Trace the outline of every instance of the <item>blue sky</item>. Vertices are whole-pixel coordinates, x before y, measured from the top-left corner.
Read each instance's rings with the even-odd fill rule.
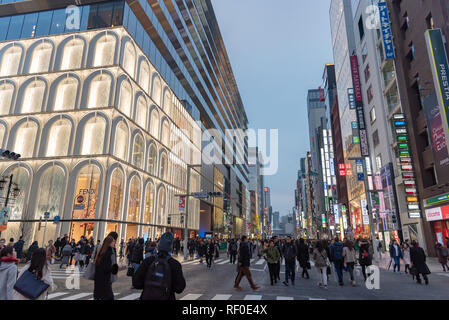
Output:
[[[265,185],[271,188],[273,211],[280,211],[281,215],[289,213],[294,205],[294,192],[300,157],[304,157],[309,148],[306,100],[307,90],[316,88],[322,84],[322,76],[325,64],[333,61],[329,20],[329,10],[330,0],[309,1],[305,0],[212,0],[215,12],[249,120],[251,128],[279,129],[279,168],[276,175],[265,177]]]

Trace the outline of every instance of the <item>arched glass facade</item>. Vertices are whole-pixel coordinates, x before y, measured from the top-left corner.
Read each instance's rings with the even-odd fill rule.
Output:
[[[69,120],[65,119],[61,119],[56,121],[52,125],[49,131],[47,145],[46,157],[60,156],[64,156],[68,154],[69,145],[70,141],[71,133],[71,124]]]
[[[20,125],[15,134],[15,141],[13,149],[15,153],[21,154],[21,158],[29,158],[33,156],[36,142],[38,127],[36,123],[32,121],[27,121]]]
[[[114,155],[119,158],[125,160],[127,159],[128,146],[129,142],[129,137],[128,128],[125,122],[124,121],[120,121],[117,126],[115,138],[115,142]]]
[[[14,92],[14,87],[11,83],[5,82],[0,82],[0,115],[5,115],[9,114],[12,103],[13,96]]]
[[[19,46],[15,46],[13,45],[4,51],[1,57],[0,76],[8,76],[17,75],[19,72],[20,63],[23,52],[23,49]]]
[[[108,217],[109,220],[115,220],[119,221],[121,218],[121,210],[123,194],[124,186],[124,175],[120,169],[114,169],[111,179],[111,184],[109,196]]]
[[[37,45],[34,49],[32,53],[30,65],[29,69],[29,73],[38,73],[45,72],[49,71],[51,59],[52,55],[53,47],[50,43],[46,42],[42,42],[42,43]]]
[[[107,75],[101,74],[92,79],[90,84],[89,91],[87,106],[89,108],[98,108],[105,107],[109,105],[109,101],[111,82],[111,78]]]
[[[135,137],[134,141],[132,157],[132,164],[137,167],[141,168],[143,164],[144,152],[144,141],[141,135],[139,134],[138,133]]]
[[[33,113],[42,111],[44,101],[44,97],[46,89],[46,85],[44,81],[36,79],[28,83],[23,91],[23,100],[21,108],[21,113]]]
[[[63,70],[77,69],[81,68],[82,64],[84,46],[84,42],[80,39],[74,38],[67,42],[64,47],[61,60],[61,64],[60,69]]]
[[[129,199],[128,210],[127,221],[130,222],[139,222],[140,207],[141,187],[141,182],[139,177],[138,176],[134,176],[131,181],[130,183],[129,192]]]
[[[82,147],[81,154],[85,155],[98,154],[104,153],[103,152],[105,137],[106,122],[102,117],[96,116],[88,120],[84,127],[83,134]]]
[[[75,109],[75,105],[77,94],[78,85],[78,81],[72,77],[68,76],[59,82],[56,89],[56,93],[53,111],[71,110]]]

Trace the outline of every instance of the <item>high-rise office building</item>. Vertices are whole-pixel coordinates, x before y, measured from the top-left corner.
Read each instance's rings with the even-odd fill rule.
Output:
[[[173,2],[169,1],[83,1],[82,5],[66,7],[73,2],[32,0],[0,4],[0,145],[21,154],[21,160],[17,162],[4,161],[0,165],[0,172],[4,180],[12,175],[18,189],[7,227],[1,236],[18,238],[23,233],[26,241],[51,239],[64,233],[77,240],[82,235],[102,239],[107,232],[118,231],[120,238],[144,236],[156,238],[169,229],[179,237],[183,235],[176,194],[186,193],[187,165],[201,165],[202,131],[215,128],[224,140],[226,129],[246,129],[248,122],[210,1]],[[248,182],[247,141],[241,134],[231,141],[225,141],[234,159],[227,159],[224,151],[219,158],[228,160],[201,175],[192,169],[190,191],[213,191],[216,187],[230,196],[210,204],[190,197],[188,222],[192,237],[200,231],[200,220],[210,232],[215,224],[217,232],[233,234],[230,222],[242,226],[247,208],[246,186]],[[45,229],[39,222],[46,211],[50,220],[60,217],[59,224],[48,223]],[[203,202],[212,207],[210,214],[202,212]],[[214,185],[205,189],[204,177]]]

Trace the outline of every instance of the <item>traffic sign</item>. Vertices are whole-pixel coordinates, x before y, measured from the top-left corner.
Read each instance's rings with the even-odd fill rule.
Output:
[[[208,192],[194,192],[193,191],[192,196],[196,198],[203,199],[208,198],[209,196]]]
[[[60,221],[61,217],[59,216],[55,216],[54,219],[54,224],[58,224]]]
[[[44,213],[44,219],[49,219],[50,215],[50,211],[49,213],[48,211]]]

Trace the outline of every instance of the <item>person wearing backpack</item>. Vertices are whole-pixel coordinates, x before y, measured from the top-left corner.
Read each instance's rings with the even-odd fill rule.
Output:
[[[289,279],[291,279],[292,286],[293,284],[294,286],[295,278],[295,266],[297,251],[295,246],[290,236],[287,236],[287,238],[286,242],[282,248],[282,253],[284,257],[285,261],[285,281],[282,283],[286,286],[288,286]]]
[[[176,300],[175,293],[179,294],[183,292],[186,286],[186,282],[182,270],[182,265],[176,260],[170,256],[171,251],[173,247],[173,234],[169,232],[165,232],[161,237],[158,244],[158,254],[155,256],[151,256],[145,259],[135,274],[132,279],[133,287],[137,289],[143,289],[140,300]]]
[[[144,254],[144,240],[143,238],[139,238],[137,242],[134,246],[131,254],[130,261],[134,269],[134,274],[138,269],[143,260]]]
[[[449,266],[447,265],[448,259],[448,249],[440,244],[442,243],[437,243],[436,245],[436,249],[439,263],[441,264],[443,268],[443,272],[449,271]],[[447,271],[446,269],[447,267]]]
[[[68,267],[69,265],[69,260],[72,255],[72,247],[68,242],[63,248],[61,252],[62,257],[60,267],[61,269],[64,264]]]
[[[228,251],[229,251],[230,262],[231,264],[235,264],[237,253],[237,245],[233,238],[229,245]]]
[[[333,263],[338,277],[339,285],[342,286],[344,285],[343,280],[343,247],[344,247],[343,243],[339,241],[338,237],[336,237],[333,244],[330,248],[330,252],[331,260]]]

